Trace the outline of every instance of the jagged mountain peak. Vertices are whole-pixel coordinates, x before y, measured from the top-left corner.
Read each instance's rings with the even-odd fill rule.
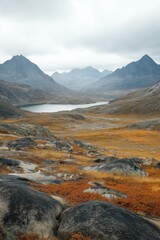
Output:
[[[136,62],[141,63],[142,63],[145,64],[143,63],[148,64],[152,64],[157,65],[157,64],[149,55],[145,54],[141,59]]]
[[[38,66],[22,55],[15,55],[9,60],[0,65],[0,78],[6,81],[12,82],[15,83],[26,84],[34,88],[40,89],[48,93],[54,94],[65,93],[71,92],[70,90],[65,88],[57,83],[49,76],[42,71]]]

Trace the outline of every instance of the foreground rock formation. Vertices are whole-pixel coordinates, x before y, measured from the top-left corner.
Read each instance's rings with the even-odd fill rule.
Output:
[[[60,225],[58,231],[58,235],[61,239],[65,240],[69,240],[72,234],[78,232],[85,236],[89,236],[95,240],[151,240],[156,240],[160,239],[160,231],[154,226],[142,218],[138,215],[131,212],[125,209],[116,206],[112,204],[96,201],[92,201],[84,203],[72,207],[63,212],[60,219]]]
[[[34,235],[38,239],[46,239],[51,240],[56,239],[65,240],[69,240],[73,234],[79,233],[94,240],[142,240],[160,240],[160,229],[159,229],[138,215],[132,212],[109,203],[97,201],[91,201],[72,206],[65,210],[66,206],[63,200],[57,197],[47,195],[31,188],[27,179],[21,178],[16,176],[0,175],[0,240],[14,240],[21,239],[21,236],[29,236]]]
[[[60,202],[49,196],[32,189],[26,183],[23,179],[19,179],[15,177],[11,176],[5,176],[1,175],[0,180],[0,240],[15,240],[22,235],[27,234],[25,235],[36,234],[39,239],[45,238],[52,239],[56,232],[58,226],[57,223],[57,219],[60,214],[64,208]]]

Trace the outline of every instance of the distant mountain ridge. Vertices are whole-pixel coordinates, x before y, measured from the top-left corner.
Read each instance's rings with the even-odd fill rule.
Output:
[[[158,82],[158,83],[151,87],[146,88],[144,89],[140,89],[115,100],[111,101],[108,105],[99,106],[97,107],[93,107],[89,109],[85,109],[84,112],[90,112],[100,114],[150,114],[160,114],[160,82]]]
[[[96,91],[102,92],[106,92],[112,90],[129,90],[147,87],[149,87],[155,84],[159,81],[160,77],[160,65],[154,62],[152,58],[147,55],[144,55],[141,59],[135,62],[133,62],[124,67],[120,69],[118,69],[111,74],[99,80],[85,88],[86,91],[93,92],[98,92]]]
[[[37,65],[33,63],[23,56],[21,55],[16,55],[18,56],[13,56],[11,60],[8,60],[2,64],[0,64],[0,79],[2,79],[9,82],[15,83],[26,84],[34,88],[36,88],[42,90],[46,92],[54,95],[59,94],[63,94],[67,93],[67,94],[71,92],[70,90],[62,86],[57,83],[49,76],[44,73]]]
[[[71,72],[66,72],[60,73],[56,72],[52,74],[52,78],[55,79],[56,82],[66,87],[70,88],[74,90],[78,90],[82,89],[86,86],[96,81],[100,78],[106,76],[112,72],[108,70],[105,70],[101,72],[98,70],[90,66],[85,68],[79,69],[81,68],[76,68],[70,71]]]

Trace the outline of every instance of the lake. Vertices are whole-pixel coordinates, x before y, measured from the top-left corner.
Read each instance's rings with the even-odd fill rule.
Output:
[[[73,110],[79,108],[86,108],[94,106],[105,105],[103,104],[108,104],[108,102],[95,102],[97,103],[83,104],[46,104],[36,105],[32,105],[24,107],[21,107],[21,109],[32,112],[42,113],[43,112],[49,113],[50,112],[68,111]]]

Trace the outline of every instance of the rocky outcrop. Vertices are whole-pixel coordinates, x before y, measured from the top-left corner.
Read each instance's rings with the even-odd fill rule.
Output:
[[[16,240],[18,235],[19,236],[24,234],[28,235],[32,234],[36,234],[39,239],[44,238],[51,240],[56,233],[58,225],[57,223],[57,219],[65,207],[57,200],[45,194],[39,192],[30,188],[23,179],[17,178],[13,176],[6,176],[0,175],[0,239],[5,240]]]
[[[90,166],[84,167],[84,170],[93,170],[103,172],[109,172],[115,174],[129,175],[144,176],[148,176],[148,173],[142,168],[139,166],[143,164],[143,160],[135,158],[118,159],[113,157],[105,158],[107,159],[103,158],[103,162],[105,162],[105,163],[93,166]],[[101,159],[97,160],[100,161],[100,160]]]
[[[37,143],[30,138],[20,138],[22,139],[13,140],[15,141],[10,141],[7,143],[7,147],[10,149],[12,148],[18,150],[29,148],[33,148],[37,146]]]
[[[40,125],[36,125],[25,123],[18,123],[16,124],[12,123],[6,124],[8,123],[3,123],[1,124],[0,125],[0,131],[4,133],[11,134],[13,134],[25,136],[35,136],[37,138],[43,138],[47,139],[52,137],[52,135],[47,128],[45,128]]]
[[[140,129],[155,130],[160,131],[160,120],[158,117],[157,119],[153,119],[145,121],[138,122],[133,124],[128,125],[128,128],[131,129]]]
[[[60,225],[58,231],[58,236],[63,240],[69,240],[72,234],[79,233],[85,236],[89,236],[95,240],[160,240],[160,230],[155,227],[155,226],[148,222],[138,215],[131,212],[127,210],[114,205],[113,204],[96,201],[92,201],[84,203],[72,207],[68,209],[63,212],[60,218]]]

